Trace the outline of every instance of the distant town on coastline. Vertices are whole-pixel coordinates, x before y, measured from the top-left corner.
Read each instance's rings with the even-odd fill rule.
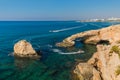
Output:
[[[107,21],[105,22],[110,21],[119,21],[120,23],[120,18],[110,17],[112,18],[100,19],[89,19],[77,21],[78,22],[104,22]]]

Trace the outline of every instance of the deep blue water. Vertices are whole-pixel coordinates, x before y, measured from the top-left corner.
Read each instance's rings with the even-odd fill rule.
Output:
[[[97,29],[104,27],[106,27],[113,24],[118,24],[118,22],[84,22],[66,21],[1,21],[0,24],[0,80],[72,80],[71,78],[72,74],[72,70],[77,62],[84,61],[88,60],[92,55],[92,53],[95,51],[95,47],[92,45],[86,45],[82,43],[78,42],[77,43],[75,47],[68,48],[64,49],[65,48],[59,48],[55,46],[56,43],[61,41],[65,38],[73,34],[84,31],[88,30]],[[41,53],[42,58],[38,59],[40,60],[23,59],[14,58],[14,56],[9,56],[13,51],[13,47],[15,43],[23,39],[24,39],[30,42],[37,51],[40,50],[42,54]],[[64,53],[68,53],[74,52],[79,50],[80,48],[84,50],[86,52],[82,54],[60,54],[59,50],[60,51],[62,51]],[[49,32],[55,30],[53,31],[57,30],[57,32]]]

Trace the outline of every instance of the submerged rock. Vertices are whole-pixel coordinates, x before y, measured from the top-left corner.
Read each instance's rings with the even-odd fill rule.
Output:
[[[14,45],[14,55],[20,57],[25,57],[38,58],[40,57],[37,53],[33,48],[31,44],[25,40],[22,40],[20,41]]]
[[[106,28],[104,28],[97,30],[92,30],[79,33],[73,35],[63,40],[63,42],[57,43],[56,46],[61,47],[70,47],[75,45],[75,44],[74,40],[78,38],[82,38],[82,40],[86,43],[92,44],[103,43],[110,43],[110,44],[114,42],[119,42],[120,40],[120,36],[119,38],[120,34],[120,25],[114,25]]]

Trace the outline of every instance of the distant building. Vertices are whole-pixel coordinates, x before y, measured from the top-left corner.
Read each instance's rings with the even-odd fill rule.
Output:
[[[99,22],[112,21],[120,21],[120,18],[116,18],[112,17],[113,18],[103,19],[94,19],[82,20],[79,22]]]
[[[112,17],[113,18],[109,18],[106,20],[111,21],[120,21],[120,18],[116,18]]]

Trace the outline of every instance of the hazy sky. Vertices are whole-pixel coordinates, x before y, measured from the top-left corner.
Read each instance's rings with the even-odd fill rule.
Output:
[[[120,0],[0,0],[0,20],[77,20],[82,19],[95,18],[99,18],[116,17],[120,17]]]

